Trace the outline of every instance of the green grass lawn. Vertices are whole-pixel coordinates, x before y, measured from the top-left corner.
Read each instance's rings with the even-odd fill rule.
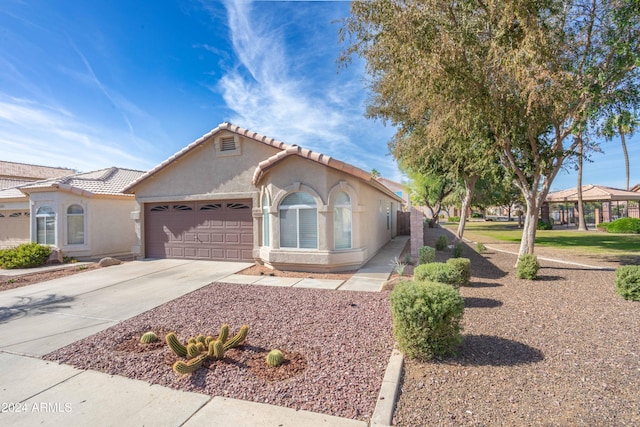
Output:
[[[608,253],[636,255],[640,254],[640,234],[612,234],[593,230],[586,232],[579,232],[571,225],[568,229],[558,226],[555,230],[538,230],[536,234],[536,245],[550,247],[555,247],[563,249],[572,249],[604,254]],[[467,222],[464,237],[474,241],[486,243],[508,242],[519,243],[522,235],[522,230],[518,228],[516,222]],[[442,224],[453,231],[457,230],[457,224],[449,223]]]

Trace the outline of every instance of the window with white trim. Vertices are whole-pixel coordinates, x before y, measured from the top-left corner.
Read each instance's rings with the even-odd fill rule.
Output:
[[[54,210],[49,206],[41,206],[36,212],[36,234],[37,244],[55,245],[55,221],[56,215]]]
[[[85,226],[84,217],[84,210],[82,206],[77,204],[73,204],[67,208],[67,244],[71,245],[76,244],[85,244],[85,234],[84,230]]]
[[[317,206],[315,201],[311,195],[303,192],[295,192],[284,198],[279,207],[280,231],[280,247],[287,248],[317,249],[318,245],[318,235]]]
[[[351,249],[352,245],[352,219],[351,200],[349,195],[345,192],[341,192],[336,195],[334,206],[334,245],[335,249]]]
[[[270,224],[269,211],[269,199],[267,194],[265,193],[262,200],[262,210],[263,218],[262,222],[263,226],[263,246],[270,247],[270,227],[269,222]]]

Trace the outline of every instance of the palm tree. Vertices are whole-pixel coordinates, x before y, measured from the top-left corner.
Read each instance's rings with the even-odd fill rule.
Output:
[[[635,112],[629,111],[621,111],[616,115],[610,116],[605,123],[601,132],[603,136],[609,140],[612,140],[615,135],[619,135],[621,140],[622,147],[625,160],[626,174],[626,185],[625,189],[629,191],[629,179],[630,175],[629,160],[625,139],[625,135],[632,135],[639,126],[640,128],[640,122]]]

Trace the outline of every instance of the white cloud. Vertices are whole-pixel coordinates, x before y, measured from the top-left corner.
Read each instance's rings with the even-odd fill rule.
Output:
[[[400,179],[394,161],[387,153],[386,144],[394,131],[364,118],[364,93],[357,66],[337,76],[337,26],[330,24],[336,14],[322,16],[330,8],[318,8],[316,4],[297,4],[295,9],[287,8],[287,22],[277,15],[279,6],[258,4],[258,10],[252,2],[224,1],[228,16],[228,26],[236,63],[229,64],[214,90],[221,94],[228,108],[233,111],[232,117],[226,118],[231,122],[292,144],[297,144],[332,156],[367,170],[375,168],[391,179]],[[313,28],[307,28],[292,42],[293,35],[287,34],[288,30],[295,30],[295,25],[289,22],[299,19],[310,20],[310,15],[317,12]],[[291,16],[292,9],[307,16]],[[307,13],[307,9],[298,9],[313,7],[313,12]],[[323,37],[318,37],[318,31],[323,31]]]

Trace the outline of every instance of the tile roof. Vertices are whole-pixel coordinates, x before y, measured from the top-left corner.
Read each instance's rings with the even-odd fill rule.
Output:
[[[19,199],[28,200],[28,197],[23,193],[16,187],[12,187],[14,188],[9,188],[0,190],[0,200],[4,202],[8,201],[5,199]]]
[[[623,190],[610,187],[595,185],[586,185],[582,187],[582,195],[583,201],[617,201],[640,200],[640,193],[636,192]],[[558,203],[563,202],[577,202],[577,188],[570,189],[553,192],[548,194],[545,201]]]
[[[291,145],[226,122],[219,125],[143,175],[129,185],[122,191],[131,193],[135,186],[174,162],[208,140],[212,136],[221,131],[226,130],[281,150],[272,156],[258,164],[254,172],[252,181],[254,185],[258,184],[267,170],[290,156],[298,156],[324,165],[343,172],[363,180],[380,191],[399,201],[403,201],[397,195],[373,178],[370,173],[347,163],[334,159],[329,156],[306,149],[296,145]]]
[[[124,195],[123,190],[128,184],[142,176],[145,172],[135,170],[113,167],[105,169],[34,182],[20,187],[23,192],[28,193],[32,191],[47,189],[61,190],[81,194],[88,197],[99,194],[102,195]]]
[[[73,169],[53,167],[42,166],[10,162],[0,160],[0,177],[26,179],[32,181],[64,176],[76,173]]]
[[[33,180],[18,179],[8,178],[4,178],[0,177],[0,190],[8,189],[12,188],[29,183],[33,182]]]

